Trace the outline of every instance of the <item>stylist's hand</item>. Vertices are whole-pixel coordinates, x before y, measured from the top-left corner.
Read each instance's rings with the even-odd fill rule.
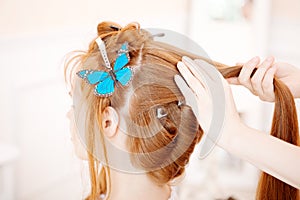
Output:
[[[275,77],[285,83],[295,98],[300,98],[300,69],[294,66],[287,63],[280,62],[274,63],[274,57],[269,57],[260,64],[259,63],[259,57],[254,57],[249,61],[244,64],[239,76],[239,77],[227,79],[229,83],[238,85],[242,85],[246,87],[254,94],[258,96],[262,100],[271,102],[275,101],[274,89],[273,82],[274,77]],[[250,76],[251,74],[256,67],[257,70],[251,78]]]
[[[231,137],[234,137],[234,134],[239,133],[242,129],[244,127],[240,119],[236,109],[235,104],[233,100],[232,93],[229,85],[219,72],[215,68],[215,67],[206,62],[202,60],[193,60],[187,57],[183,57],[182,62],[178,62],[177,67],[180,72],[182,76],[175,75],[175,81],[181,91],[185,97],[187,104],[191,106],[196,116],[199,123],[204,129],[205,132],[212,122],[210,120],[213,112],[218,112],[218,110],[211,111],[212,106],[211,105],[213,101],[211,97],[210,92],[206,86],[206,81],[213,81],[209,84],[214,84],[216,78],[221,79],[221,85],[215,85],[216,89],[220,89],[219,87],[224,90],[225,94],[225,101],[223,102],[225,105],[225,117],[221,132],[216,134],[222,134],[218,141],[213,141],[222,147],[224,143],[228,143]]]

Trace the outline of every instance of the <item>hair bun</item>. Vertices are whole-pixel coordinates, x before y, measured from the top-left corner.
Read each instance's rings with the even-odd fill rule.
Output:
[[[97,27],[98,36],[102,37],[102,38],[117,32],[121,30],[122,28],[119,24],[112,22],[101,22],[103,23],[99,23]]]

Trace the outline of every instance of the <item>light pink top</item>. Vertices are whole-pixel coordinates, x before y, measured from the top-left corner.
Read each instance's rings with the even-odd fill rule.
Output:
[[[169,198],[167,199],[170,200],[179,200],[175,187],[171,186],[171,193]],[[101,195],[99,198],[99,200],[104,200],[105,199],[105,195]]]

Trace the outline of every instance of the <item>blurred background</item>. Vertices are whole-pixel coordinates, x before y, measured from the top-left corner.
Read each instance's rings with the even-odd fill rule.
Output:
[[[96,34],[96,25],[102,21],[114,21],[122,25],[136,20],[143,27],[163,28],[179,32],[188,36],[200,44],[212,59],[230,65],[247,60],[256,55],[263,57],[273,54],[278,61],[286,61],[300,67],[300,38],[300,1],[295,0],[163,0],[140,1],[136,0],[117,1],[91,0],[29,0],[25,1],[15,0],[0,0],[0,65],[1,69],[0,92],[0,200],[22,200],[83,199],[87,192],[88,175],[85,163],[76,158],[73,151],[66,114],[72,103],[63,79],[63,67],[64,55],[73,50],[86,50],[89,42]],[[178,187],[180,199],[222,199],[232,196],[238,199],[254,199],[255,191],[259,172],[255,167],[236,158],[216,147],[211,155],[203,160],[199,160],[196,152],[192,157],[185,178]],[[269,130],[273,108],[271,103],[263,103],[243,88],[235,86],[233,91],[239,113],[244,121],[251,126],[265,131]]]

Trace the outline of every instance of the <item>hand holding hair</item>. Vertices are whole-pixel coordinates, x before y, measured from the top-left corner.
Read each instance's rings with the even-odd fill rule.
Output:
[[[184,56],[182,62],[178,62],[177,67],[183,77],[176,75],[174,78],[177,85],[185,97],[187,105],[191,106],[194,113],[199,123],[205,132],[201,142],[200,158],[206,157],[217,143],[220,138],[223,133],[231,132],[241,123],[237,112],[235,106],[229,85],[214,66],[200,59],[194,60]]]
[[[226,82],[223,78],[223,86],[225,93],[225,97],[226,112],[224,125],[221,134],[220,138],[217,142],[217,145],[232,154],[242,159],[251,163],[263,171],[292,186],[296,188],[300,189],[300,158],[300,147],[296,146],[260,131],[249,127],[242,123],[237,113],[229,85]],[[183,61],[178,63],[178,69],[192,92],[187,93],[185,88],[179,85],[178,86],[181,90],[185,98],[189,98],[192,93],[197,100],[197,104],[200,108],[202,104],[207,104],[207,101],[211,101],[209,94],[203,83],[203,75],[208,69],[202,65],[205,64],[207,67],[209,64],[205,62],[201,63],[190,59],[184,58]],[[198,117],[198,120],[201,125],[206,123]],[[198,66],[199,71],[197,72],[192,68]],[[209,113],[208,109],[202,111],[205,113]],[[194,115],[199,116],[199,113]],[[176,82],[178,85],[178,80]]]
[[[242,85],[249,89],[254,95],[258,96],[261,100],[265,101],[274,102],[275,100],[274,87],[273,82],[275,75],[278,80],[283,82],[290,90],[292,94],[295,98],[300,98],[300,69],[294,66],[287,63],[280,62],[274,63],[274,58],[271,56],[266,59],[259,65],[259,57],[255,57],[243,64],[241,64],[243,67],[238,77],[227,78],[227,81],[231,84]]]

